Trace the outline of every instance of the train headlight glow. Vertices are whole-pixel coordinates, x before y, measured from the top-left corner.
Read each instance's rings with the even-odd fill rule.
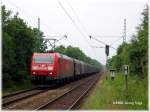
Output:
[[[53,70],[53,67],[49,66],[48,65],[48,70]]]
[[[51,75],[52,75],[52,72],[48,73]]]
[[[33,66],[32,68],[33,70],[37,70],[39,68],[37,66]]]

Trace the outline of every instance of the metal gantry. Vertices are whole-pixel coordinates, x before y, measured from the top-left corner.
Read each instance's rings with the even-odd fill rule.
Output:
[[[63,35],[60,39],[50,38],[42,38],[47,42],[48,42],[51,47],[52,47],[52,51],[54,51],[56,46],[56,42],[57,42],[65,38],[67,38],[67,35]],[[55,36],[42,36],[45,37],[57,37]]]

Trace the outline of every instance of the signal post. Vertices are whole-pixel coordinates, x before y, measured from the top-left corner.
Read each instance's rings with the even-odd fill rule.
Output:
[[[106,45],[105,48],[106,60],[106,65],[108,61],[109,51],[109,45]],[[107,76],[106,74],[106,78],[107,80]],[[108,69],[108,67],[106,68]],[[108,71],[109,70],[107,70],[107,71]]]

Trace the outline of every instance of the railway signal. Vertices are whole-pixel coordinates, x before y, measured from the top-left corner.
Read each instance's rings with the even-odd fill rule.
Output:
[[[125,75],[128,75],[129,73],[129,65],[123,65],[123,71]]]
[[[123,65],[123,70],[125,77],[125,86],[126,96],[129,94],[127,93],[128,91],[128,78],[127,77],[129,73],[129,65]]]
[[[111,75],[111,80],[114,80],[115,76],[115,71],[117,70],[113,69],[110,69],[110,74],[111,72],[110,77]]]
[[[108,57],[109,55],[109,45],[106,45],[105,48],[105,52]]]

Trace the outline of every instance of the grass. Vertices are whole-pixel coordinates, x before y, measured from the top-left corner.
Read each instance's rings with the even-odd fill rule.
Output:
[[[2,90],[2,94],[3,96],[6,95],[19,91],[32,88],[31,82],[29,81],[25,81],[24,83],[16,84],[15,84],[9,88],[5,88]]]
[[[107,80],[105,79],[99,82],[98,83],[96,87],[94,89],[90,96],[86,99],[85,103],[81,106],[81,109],[88,109],[97,110],[95,109],[104,110],[148,110],[148,82],[147,78],[143,79],[139,79],[135,76],[128,76],[128,97],[126,97],[125,86],[125,79],[124,75],[118,73],[113,82],[110,78],[110,76]]]

